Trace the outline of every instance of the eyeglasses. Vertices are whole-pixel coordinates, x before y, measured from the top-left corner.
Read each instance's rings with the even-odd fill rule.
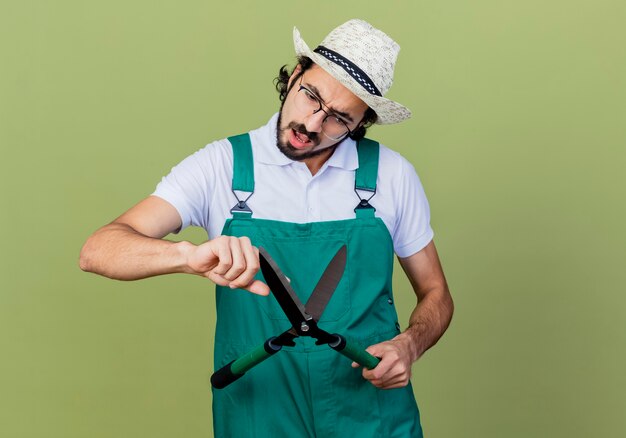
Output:
[[[314,93],[306,87],[302,85],[302,77],[301,77],[298,90],[295,96],[294,103],[298,109],[311,115],[318,113],[319,111],[323,111],[326,115],[322,123],[322,133],[328,138],[332,140],[339,140],[352,133],[345,122],[337,115],[324,109],[321,99]]]

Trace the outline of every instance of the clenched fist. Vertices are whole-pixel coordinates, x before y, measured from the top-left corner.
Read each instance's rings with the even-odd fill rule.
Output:
[[[248,237],[221,236],[197,246],[192,246],[188,249],[187,258],[187,265],[194,273],[208,278],[218,285],[244,289],[259,295],[268,295],[270,291],[266,284],[254,278],[260,267],[258,249],[252,245]]]

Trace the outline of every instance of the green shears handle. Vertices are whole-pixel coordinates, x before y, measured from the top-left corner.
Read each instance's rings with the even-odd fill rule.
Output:
[[[268,339],[265,343],[259,346],[235,360],[229,363],[214,373],[211,377],[211,383],[214,388],[221,389],[227,386],[241,377],[250,369],[262,362],[277,352],[281,350],[282,346],[272,343],[277,337],[273,337]]]
[[[346,338],[338,334],[333,334],[338,339],[334,342],[329,344],[332,348],[361,365],[369,369],[374,369],[380,361],[380,359],[372,355],[366,351],[357,344],[346,340]]]
[[[282,349],[282,346],[272,342],[278,338],[272,337],[267,340],[264,344],[259,346],[235,360],[229,363],[214,373],[211,377],[211,383],[214,388],[221,389],[227,386],[243,376],[246,372]],[[357,344],[346,340],[342,335],[334,334],[335,341],[329,343],[330,347],[347,357],[365,367],[371,369],[375,368],[381,360],[371,355]]]

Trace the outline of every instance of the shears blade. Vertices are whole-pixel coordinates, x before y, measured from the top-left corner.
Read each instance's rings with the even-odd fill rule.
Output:
[[[306,312],[314,318],[315,322],[319,320],[343,275],[345,269],[347,258],[347,250],[346,245],[343,245],[332,258],[310,296],[305,306]]]
[[[259,247],[259,257],[261,269],[265,280],[281,308],[291,323],[293,327],[297,329],[312,319],[306,312],[304,306],[291,286],[289,281],[272,258],[264,248]]]

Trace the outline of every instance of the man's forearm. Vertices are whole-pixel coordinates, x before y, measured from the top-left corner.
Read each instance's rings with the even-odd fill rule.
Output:
[[[409,328],[389,341],[382,342],[368,347],[367,352],[381,359],[380,363],[373,369],[364,368],[362,372],[364,377],[377,387],[383,389],[392,389],[406,386],[409,382],[411,375],[411,365],[429,348],[434,345],[443,334],[449,325],[453,311],[453,302],[444,280],[441,286],[427,289],[417,289],[416,294],[420,299],[410,318]],[[358,366],[355,362],[354,366]]]
[[[441,337],[449,326],[453,312],[453,302],[446,285],[425,294],[422,300],[420,300],[410,317],[409,322],[409,327],[402,333],[395,338],[405,341],[411,357],[411,362],[414,362],[422,356],[424,352],[434,345]]]
[[[174,242],[145,236],[127,225],[119,223],[112,223],[96,231],[87,241],[81,250],[80,259],[80,266],[82,270],[99,274],[111,278],[122,280],[133,280],[171,273],[191,272],[187,266],[187,252],[193,245],[188,242]]]

